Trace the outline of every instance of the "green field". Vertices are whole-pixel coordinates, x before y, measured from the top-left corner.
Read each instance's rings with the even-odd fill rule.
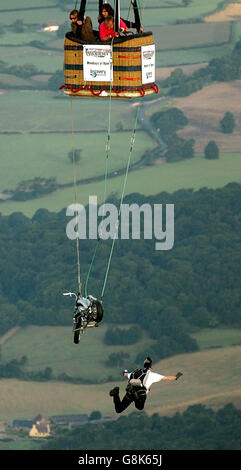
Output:
[[[68,17],[68,13],[61,10],[55,6],[55,0],[53,2],[47,1],[42,5],[42,2],[39,0],[38,2],[34,2],[34,6],[48,6],[53,5],[53,8],[48,9],[43,8],[36,10],[32,9],[19,11],[21,10],[16,9],[15,11],[13,4],[15,2],[8,3],[7,9],[11,9],[12,11],[5,12],[1,12],[1,24],[6,25],[11,24],[18,19],[22,19],[25,24],[43,23],[45,24],[49,22],[56,22],[60,24],[64,23]],[[23,3],[21,0],[21,7],[19,1],[15,3],[17,3],[17,8],[25,8]],[[0,10],[4,8],[1,0],[1,6]],[[33,7],[33,1],[31,0],[31,7]],[[19,33],[20,38],[22,33]],[[72,7],[74,6],[72,2]]]
[[[228,42],[230,38],[231,28],[231,22],[226,22],[224,23],[206,23],[169,26],[157,27],[153,27],[152,31],[154,35],[156,47],[156,51],[165,50],[204,47],[210,45],[216,45]]]
[[[241,329],[223,328],[214,328],[212,329],[203,329],[197,333],[193,334],[192,333],[192,337],[197,340],[200,349],[206,349],[215,347],[224,347],[236,345],[241,345]]]
[[[146,6],[144,12],[143,17],[145,25],[161,25],[172,24],[179,20],[186,20],[186,19],[206,16],[215,10],[218,6],[220,4],[220,0],[192,0],[191,4],[187,7],[183,7],[181,2],[174,2],[180,4],[180,7],[173,6],[173,8],[162,8],[150,9]],[[149,2],[146,2],[146,5],[149,3],[151,6],[156,4],[151,1]],[[162,3],[167,6],[168,2],[167,1]],[[157,1],[158,5],[161,3]]]
[[[171,9],[168,0],[149,0],[146,4],[144,11],[141,7],[141,11],[143,21],[146,26],[150,25],[169,24],[173,23],[177,20],[203,16],[215,10],[220,2],[220,0],[197,0],[192,0],[192,3],[187,7],[183,7],[181,1],[175,1],[175,5]],[[31,0],[21,1],[21,7],[17,0],[13,0],[10,5],[5,0],[1,0],[1,9],[7,9],[12,8],[12,12],[1,13],[4,24],[15,21],[17,19],[23,19],[25,23],[35,23],[37,16],[38,22],[55,21],[63,23],[67,16],[67,12],[65,12],[56,7],[52,9],[43,9],[35,10],[31,9],[26,11],[15,11],[15,8],[33,7],[33,3]],[[95,24],[97,13],[97,6],[95,6],[95,2],[91,2],[90,7],[87,11],[87,14],[90,14]],[[129,6],[129,0],[122,0],[122,11],[123,17],[127,17]],[[46,0],[43,2],[41,1],[35,2],[34,6],[50,6],[55,4],[54,0],[51,2]],[[69,2],[69,7],[75,6],[70,2]],[[139,3],[144,6],[144,1]],[[152,7],[158,7],[156,8],[147,8]],[[180,7],[177,6],[178,3]]]
[[[85,380],[100,381],[108,381],[108,377],[112,376],[114,380],[120,380],[121,374],[120,368],[112,367],[106,367],[105,362],[110,354],[122,351],[130,354],[129,363],[133,364],[135,360],[136,355],[153,343],[154,341],[148,338],[144,332],[139,342],[134,345],[128,345],[108,346],[104,344],[103,339],[106,331],[111,325],[102,324],[98,329],[94,328],[81,335],[80,342],[78,346],[73,343],[72,323],[72,315],[70,310],[70,327],[45,327],[31,326],[20,329],[2,348],[2,361],[7,362],[15,358],[19,358],[25,355],[30,359],[25,370],[32,370],[36,371],[51,367],[56,375],[64,372],[71,376],[77,377],[81,377]]]
[[[18,77],[17,77],[14,75],[8,74],[4,74],[0,73],[0,88],[9,86],[9,85],[13,87],[23,88],[28,87],[28,88],[33,86],[33,82],[30,80]]]
[[[15,188],[18,183],[24,180],[32,179],[39,176],[46,178],[55,177],[58,183],[73,183],[73,167],[68,158],[68,154],[72,148],[72,141],[71,134],[55,134],[35,135],[1,135],[1,143],[2,155],[0,165],[0,191]],[[92,133],[86,134],[79,134],[75,136],[76,149],[82,149],[80,162],[77,165],[77,179],[81,179],[104,175],[105,169],[105,155],[106,133]],[[111,157],[109,163],[109,171],[116,171],[125,167],[130,145],[130,133],[115,133],[112,137],[112,146]],[[141,158],[141,157],[146,150],[154,146],[150,137],[143,132],[138,132],[137,142],[133,156],[133,163]]]
[[[207,62],[216,57],[222,57],[231,53],[233,46],[233,42],[231,42],[231,22],[218,23],[208,23],[192,24],[158,27],[152,27],[157,51],[156,56],[156,63],[157,67],[162,67]],[[233,36],[232,41],[238,40],[240,33],[240,26],[237,21],[233,27]]]
[[[28,357],[27,371],[36,371],[43,370],[47,367],[51,367],[55,375],[65,372],[74,377],[81,377],[86,380],[90,379],[95,381],[108,381],[108,377],[112,375],[115,380],[120,380],[120,371],[115,367],[106,367],[105,362],[110,354],[122,351],[129,353],[130,357],[126,363],[134,363],[136,355],[154,342],[143,332],[142,337],[136,345],[122,346],[106,346],[103,341],[106,331],[111,325],[102,324],[100,329],[91,329],[81,336],[80,344],[77,347],[73,342],[71,327],[31,326],[22,328],[2,346],[2,361],[5,363],[17,358],[24,356]],[[223,328],[216,328],[212,329],[203,329],[191,336],[196,339],[200,349],[219,348],[241,345],[241,329]],[[91,358],[87,370],[85,361],[80,362],[80,355],[86,358]],[[129,326],[119,325],[122,329]]]
[[[18,1],[20,0],[11,0],[11,2],[10,4],[9,0],[1,0],[1,3],[0,10],[8,9],[23,8],[32,8],[34,4],[34,6],[44,6],[55,5],[55,0],[44,0],[34,1],[34,3],[33,4],[33,0],[21,0],[21,2]]]
[[[17,438],[13,438],[15,439],[7,442],[5,442],[0,440],[0,450],[36,450],[40,449],[43,444],[43,440],[34,438],[35,439],[28,438],[26,437],[25,439]]]
[[[64,58],[63,51],[47,51],[27,46],[16,48],[9,48],[6,46],[1,54],[2,59],[9,65],[7,66],[15,65],[34,64],[40,71],[51,74],[57,70],[61,70],[63,66],[63,62]],[[231,53],[234,44],[225,44],[220,46],[196,47],[188,49],[181,49],[179,48],[171,50],[157,50],[156,57],[156,67],[163,67],[208,62],[214,58],[222,57]],[[177,44],[176,38],[175,43]]]
[[[71,98],[63,96],[63,92],[59,92],[59,95],[53,92],[37,91],[13,91],[0,95],[0,105],[1,109],[0,122],[0,129],[11,131],[23,131],[27,132],[32,131],[71,131],[72,126],[71,115]],[[76,131],[93,130],[91,131],[100,130],[107,132],[108,124],[109,100],[77,98],[72,100],[73,104],[74,127]],[[123,100],[113,100],[112,104],[111,119],[111,129],[116,131],[116,127],[120,121],[124,129],[133,129],[135,118],[135,111],[131,103]]]
[[[177,66],[179,65],[200,64],[198,63],[208,62],[214,58],[224,57],[222,56],[230,55],[233,48],[233,44],[226,44],[228,45],[209,47],[177,50],[165,51],[158,51],[156,55],[156,66],[159,67]]]
[[[171,6],[168,1],[160,1],[152,0],[147,4],[143,14],[143,20],[146,30],[152,29],[154,33],[157,47],[157,66],[163,66],[187,64],[205,62],[213,58],[228,54],[231,50],[230,46],[216,46],[227,42],[229,37],[230,23],[202,23],[196,24],[174,25],[177,19],[187,19],[209,13],[216,9],[219,2],[218,0],[204,1],[195,0],[187,7],[183,7],[182,2],[175,2],[175,6]],[[1,48],[1,59],[11,65],[21,65],[31,63],[44,72],[53,73],[58,69],[62,69],[63,59],[63,51],[48,51],[35,48],[25,45],[33,41],[41,41],[49,45],[54,44],[57,38],[56,33],[49,33],[41,32],[36,26],[36,30],[22,33],[15,33],[9,29],[1,38],[1,44],[6,46]],[[58,8],[20,11],[14,11],[14,7],[11,3],[12,12],[1,13],[1,24],[13,23],[17,19],[21,19],[26,23],[47,23],[51,21],[61,24],[68,20],[68,12],[63,11]],[[95,1],[89,4],[90,8],[89,13],[93,19],[96,28]],[[129,0],[125,0],[123,4],[123,17],[128,16]],[[39,6],[50,6],[51,2],[39,2]],[[26,7],[30,6],[31,2],[26,1]],[[8,47],[8,45],[17,45],[20,47]],[[25,8],[25,2],[22,3],[21,8]],[[58,40],[58,49],[60,43]]]
[[[28,46],[18,47],[10,47],[6,46],[5,48],[0,48],[1,58],[8,66],[17,65],[22,66],[27,64],[31,64],[35,66],[38,70],[49,74],[54,73],[57,69],[60,70],[63,68],[63,62],[64,58],[63,51],[48,51]]]
[[[56,38],[56,33],[54,32],[45,32],[40,30],[40,27],[36,27],[36,31],[25,32],[21,33],[15,33],[15,32],[11,30],[7,31],[6,32],[1,38],[1,56],[6,54],[6,49],[9,52],[7,45],[15,45],[19,46],[16,49],[18,50],[21,45],[25,46],[27,44],[32,41],[40,41],[45,43],[46,42],[50,41],[54,38]],[[2,46],[6,45],[6,47],[7,48],[3,47]]]
[[[64,57],[63,52],[49,51],[44,50],[26,46],[19,48],[10,48],[6,47],[1,55],[2,59],[9,65],[7,66],[16,65],[24,65],[31,64],[35,66],[41,72],[51,74],[63,68],[63,63]],[[10,49],[10,54],[7,53]]]
[[[174,375],[179,369],[184,373],[183,378],[177,382],[154,384],[148,397],[145,409],[150,414],[158,412],[162,415],[173,414],[177,411],[182,411],[187,407],[200,402],[216,409],[231,402],[237,407],[241,407],[240,362],[241,346],[234,346],[225,348],[207,350],[196,353],[175,356],[161,361],[153,366],[154,371],[168,375]],[[57,414],[80,413],[90,413],[94,410],[100,410],[102,414],[106,416],[116,417],[113,407],[112,400],[109,396],[109,391],[113,386],[113,382],[97,385],[81,385],[58,382],[26,382],[13,379],[1,379],[0,384],[0,410],[1,420],[24,419],[33,418],[39,412],[45,417]],[[80,365],[84,363],[85,369],[92,367],[93,358],[86,355],[85,350],[80,344],[76,348],[75,354],[78,358]],[[121,397],[125,389],[126,383],[123,379],[114,383],[120,386]],[[132,405],[124,414],[135,411]]]
[[[166,164],[141,169],[137,171],[130,172],[126,188],[126,195],[137,192],[146,195],[153,195],[163,191],[166,191],[171,193],[179,189],[190,188],[197,190],[203,187],[215,188],[222,187],[230,182],[241,182],[241,154],[221,154],[220,160],[207,160],[202,157],[198,157],[178,163]],[[25,202],[6,202],[0,204],[0,211],[3,215],[7,215],[17,211],[21,211],[26,215],[31,217],[39,208],[46,208],[50,211],[57,212],[66,207],[73,202],[73,189],[69,188],[45,197]],[[103,200],[103,195],[104,187],[103,182],[86,185],[82,185],[78,187],[78,201],[82,204],[87,204],[89,195],[96,195],[100,204]],[[107,193],[120,193],[123,182],[123,177],[117,177],[108,181]]]

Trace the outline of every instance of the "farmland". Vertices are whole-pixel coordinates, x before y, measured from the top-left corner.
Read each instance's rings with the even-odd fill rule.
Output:
[[[4,153],[1,162],[0,190],[15,188],[17,184],[24,180],[32,179],[36,177],[43,177],[45,178],[56,177],[56,181],[61,184],[73,182],[73,168],[67,154],[71,151],[71,135],[69,134],[49,134],[44,135],[40,134],[32,135],[27,135],[1,136],[1,146]],[[80,134],[75,137],[76,147],[81,149],[81,157],[80,161],[77,165],[77,178],[81,180],[98,176],[104,174],[105,168],[105,145],[106,137],[105,133],[96,133],[92,132],[91,134]],[[130,136],[126,133],[115,133],[112,137],[113,146],[109,168],[109,171],[116,171],[125,166],[129,150],[130,140]],[[133,163],[141,158],[146,149],[153,148],[152,140],[141,131],[138,135],[137,143],[133,157]],[[14,160],[14,165],[12,165],[12,171],[9,170],[9,163]]]
[[[64,372],[73,377],[80,377],[84,380],[90,380],[98,382],[108,381],[108,377],[112,376],[114,380],[120,380],[120,370],[116,367],[106,367],[105,363],[109,355],[123,350],[130,355],[129,363],[134,364],[136,355],[149,345],[153,344],[153,340],[149,339],[144,332],[136,345],[115,346],[106,346],[104,343],[104,337],[108,327],[113,326],[104,324],[99,328],[90,330],[81,337],[80,345],[76,346],[73,342],[73,338],[72,327],[46,327],[30,326],[25,328],[21,328],[6,344],[2,349],[3,355],[3,360],[6,362],[20,356],[26,355],[29,359],[26,370],[31,371],[36,371],[45,369],[45,367],[51,367],[56,376]],[[85,362],[80,363],[79,358],[80,349],[84,354],[85,358],[91,358],[87,369]],[[122,324],[121,329],[126,328]]]
[[[81,377],[84,381],[89,380],[98,382],[108,382],[110,376],[115,380],[120,380],[120,371],[118,367],[106,367],[105,363],[110,354],[117,353],[123,350],[130,355],[126,362],[130,364],[134,364],[136,355],[154,343],[143,330],[139,341],[134,345],[108,345],[104,344],[104,337],[107,329],[114,325],[108,324],[103,324],[98,330],[94,329],[89,331],[81,337],[79,346],[74,345],[73,342],[71,327],[31,326],[21,328],[16,331],[14,335],[10,337],[2,347],[2,361],[5,363],[17,358],[25,356],[29,359],[25,367],[26,371],[32,371],[36,372],[43,370],[47,367],[51,367],[55,376],[62,373],[66,372],[72,377]],[[228,328],[214,328],[212,329],[203,329],[191,335],[196,339],[201,350],[212,348],[224,348],[236,345],[241,345],[241,330]],[[91,357],[88,367],[88,370],[85,366],[85,362],[80,363],[79,358],[79,351],[84,351],[84,357]],[[130,327],[130,325],[119,325],[119,328],[125,329]]]
[[[158,27],[151,28],[155,38],[156,47],[157,51],[166,50],[190,49],[200,47],[211,46],[227,43],[229,42],[231,34],[231,23],[228,22],[224,23],[205,23],[182,25],[178,25]]]
[[[180,49],[168,51],[157,51],[156,58],[157,67],[168,67],[170,66],[181,65],[198,64],[208,62],[215,57],[217,58],[225,56],[230,54],[233,48],[233,44],[225,44],[227,45],[194,48],[186,49]]]
[[[205,19],[206,22],[214,22],[235,21],[239,21],[241,16],[241,2],[231,2],[231,4],[229,4],[223,9],[217,12],[207,16]]]
[[[176,383],[164,383],[153,386],[146,408],[147,413],[152,414],[158,412],[163,415],[173,414],[177,411],[183,411],[187,406],[197,403],[201,403],[212,406],[216,409],[232,401],[236,406],[241,407],[240,366],[240,360],[241,346],[233,346],[226,348],[207,350],[196,353],[176,356],[163,360],[155,365],[155,371],[166,374],[174,374],[181,369],[184,374],[183,379]],[[115,416],[112,403],[108,393],[114,382],[96,385],[78,385],[59,382],[26,382],[13,379],[2,379],[0,391],[0,413],[3,420],[8,420],[20,418],[32,418],[39,410],[45,417],[53,414],[82,413],[89,413],[95,409],[99,409],[103,415]],[[85,366],[93,361],[79,348],[79,359]],[[124,390],[125,384],[124,380],[115,382],[121,389],[121,395]],[[132,412],[134,408],[129,408],[124,414]]]
[[[230,182],[240,182],[241,166],[241,154],[221,154],[219,160],[211,161],[199,156],[194,159],[184,161],[165,165],[161,164],[153,167],[143,168],[137,171],[130,172],[126,188],[126,194],[138,192],[147,195],[156,194],[162,191],[173,192],[179,189],[186,188],[192,188],[196,190],[202,187],[216,188],[221,187]],[[73,202],[73,188],[67,188],[51,195],[24,202],[10,201],[0,204],[1,212],[4,216],[16,211],[21,211],[26,215],[31,217],[40,207],[48,209],[50,211],[57,212],[66,207]],[[87,204],[89,199],[89,195],[96,195],[100,204],[103,200],[103,182],[78,186],[78,201],[82,204]],[[109,180],[107,190],[107,194],[115,193],[120,195],[121,188],[123,183],[123,177],[117,177]]]
[[[175,1],[175,3],[171,4],[166,0],[151,0],[141,12],[146,25],[163,24],[171,24],[179,20],[203,16],[206,16],[216,10],[219,4],[219,0],[204,0],[201,2],[198,0],[193,0],[189,6],[184,7],[180,0]],[[35,23],[37,17],[39,22],[53,21],[62,22],[66,19],[67,13],[56,7],[55,1],[46,0],[39,2],[35,2],[34,9],[32,0],[22,0],[20,8],[18,0],[13,0],[10,7],[6,0],[1,0],[1,15],[4,15],[4,19],[6,23],[21,18],[27,23]],[[94,20],[97,8],[94,1],[90,1],[87,10],[87,14],[90,14]],[[129,6],[129,0],[122,0],[123,16],[127,18]],[[73,2],[69,1],[69,8],[73,7]]]
[[[62,98],[62,93],[57,94],[53,92],[35,91],[18,91],[20,92],[11,91],[0,95],[0,103],[2,111],[0,121],[0,127],[1,131],[21,131],[27,133],[31,131],[45,131],[58,132],[71,131],[71,114],[70,99],[66,97]],[[81,99],[73,100],[73,114],[75,131],[102,131],[106,132],[108,119],[109,100],[85,99]],[[132,129],[134,124],[134,112],[130,104],[121,100],[115,101],[112,107],[112,130],[116,130],[117,123],[121,123],[123,129]]]
[[[241,86],[241,81],[237,80],[232,82],[215,84],[208,86],[186,98],[178,98],[173,101],[173,105],[181,109],[185,114],[190,122],[183,130],[179,132],[179,135],[185,138],[195,138],[195,147],[197,152],[203,152],[209,140],[215,140],[219,146],[221,152],[241,152],[240,134],[241,128],[241,115],[239,101]],[[221,133],[219,122],[226,111],[232,112],[235,118],[235,129],[232,134],[226,135]]]
[[[145,29],[153,30],[157,46],[157,66],[164,66],[203,62],[218,54],[224,54],[228,52],[224,45],[230,42],[231,22],[220,23],[174,24],[179,20],[203,16],[215,10],[219,4],[218,0],[204,1],[193,0],[190,6],[184,7],[181,1],[171,5],[167,1],[159,2],[153,0],[142,13]],[[33,30],[16,33],[8,29],[1,39],[1,44],[5,46],[1,52],[3,60],[10,64],[32,63],[42,71],[52,73],[57,69],[62,69],[62,50],[61,41],[58,41],[59,52],[31,47],[31,41],[39,41],[50,47],[55,47],[56,33],[42,32],[40,26],[36,26]],[[3,24],[11,23],[18,19],[23,20],[24,24],[36,24],[36,14],[39,25],[50,22],[64,23],[67,19],[67,12],[55,7],[51,8],[51,2],[41,3],[41,9],[16,10],[11,13],[7,11],[2,11]],[[89,4],[89,13],[93,18],[95,27],[98,27],[94,16],[95,6],[93,2]],[[128,16],[129,0],[125,0],[123,4],[123,16]],[[22,8],[28,8],[32,2],[22,2]],[[8,47],[8,45],[19,45],[15,48]],[[172,51],[169,58],[169,53],[163,51]],[[179,55],[177,51],[183,51]],[[160,51],[165,52],[160,55]]]
[[[77,190],[78,203],[87,204],[90,195],[96,195],[100,204],[103,200],[104,182],[93,179],[104,174],[109,108],[109,100],[85,99],[72,100],[75,131],[72,138],[71,100],[58,91],[47,91],[49,77],[63,66],[63,38],[59,39],[56,33],[44,33],[40,28],[51,21],[61,24],[68,20],[68,8],[65,12],[55,5],[55,0],[11,0],[0,0],[1,24],[5,27],[0,46],[1,60],[10,66],[30,64],[35,65],[40,75],[37,81],[32,77],[24,78],[7,73],[0,73],[0,135],[1,149],[0,172],[0,190],[13,189],[22,181],[39,177],[56,178],[57,184],[69,186],[58,189],[52,194],[23,202],[12,201],[0,202],[0,211],[4,216],[19,211],[30,217],[41,207],[57,213],[73,202],[73,169],[68,155],[74,146],[80,153],[80,160],[77,166],[77,180],[93,178],[92,182],[79,184]],[[128,354],[126,367],[133,365],[136,356],[154,343],[144,330],[136,345],[108,346],[104,343],[104,335],[110,325],[105,323],[83,335],[78,346],[74,345],[71,325],[72,313],[70,309],[70,327],[29,326],[20,328],[1,348],[1,360],[5,362],[27,356],[26,371],[41,371],[50,366],[55,376],[64,373],[92,383],[80,385],[55,380],[44,382],[0,379],[0,420],[32,418],[39,412],[46,417],[54,414],[77,413],[89,413],[98,409],[104,415],[116,417],[108,391],[115,385],[120,385],[122,395],[126,385],[123,379],[121,367],[107,367],[106,362],[110,354],[123,351]],[[180,108],[188,119],[188,125],[177,133],[185,139],[195,138],[195,157],[167,165],[161,157],[152,165],[130,171],[125,193],[141,193],[147,196],[164,191],[172,193],[180,189],[220,188],[229,183],[241,181],[241,118],[240,103],[241,79],[230,82],[210,85],[185,98],[168,98],[168,106]],[[189,63],[189,74],[215,57],[229,56],[241,32],[241,3],[227,6],[220,13],[220,0],[193,0],[186,8],[181,1],[149,0],[142,12],[145,30],[153,30],[156,44],[157,78],[163,78],[170,73],[170,68]],[[184,374],[182,380],[170,384],[162,383],[154,386],[147,400],[146,412],[170,415],[196,403],[203,403],[216,409],[230,402],[241,408],[240,364],[241,342],[241,330],[232,328],[196,329],[190,335],[198,341],[200,352],[170,357],[154,365],[154,371],[170,375],[181,369]],[[121,193],[123,178],[118,172],[125,168],[130,146],[130,139],[135,117],[135,103],[116,99],[112,104],[111,119],[111,153],[109,161],[109,171],[117,173],[107,183],[107,196]],[[145,152],[156,148],[156,142],[142,128],[139,121],[132,163],[137,162]],[[223,135],[220,130],[219,122],[226,111],[233,112],[236,126],[233,134]],[[216,140],[221,154],[218,160],[204,159],[204,149],[209,140]],[[23,20],[25,31],[21,33],[14,32],[10,26],[17,19]],[[89,0],[89,11],[96,27],[96,1]],[[7,443],[5,448],[23,448],[31,444],[23,442]],[[158,100],[147,112],[148,116],[162,109]],[[121,0],[124,5],[123,18],[127,17],[129,0]],[[197,18],[203,22],[179,24],[176,23]],[[124,413],[133,412],[133,406]],[[70,9],[74,6],[70,0]]]
[[[221,328],[216,328],[206,329],[204,328],[198,332],[191,335],[197,340],[200,349],[217,348],[230,346],[235,345],[241,345],[241,329]]]

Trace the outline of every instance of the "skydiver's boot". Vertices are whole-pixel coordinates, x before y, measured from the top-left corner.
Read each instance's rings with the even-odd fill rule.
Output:
[[[113,399],[115,410],[117,413],[121,413],[123,411],[132,403],[133,399],[133,397],[127,393],[124,396],[122,400],[120,400],[119,391],[119,387],[116,387],[110,391],[109,394],[109,395],[113,397]]]
[[[110,389],[109,395],[112,396],[119,395],[119,387],[114,387],[111,391]]]

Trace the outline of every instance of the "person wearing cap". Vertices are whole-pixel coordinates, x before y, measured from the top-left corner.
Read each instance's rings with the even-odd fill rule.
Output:
[[[161,381],[172,381],[177,380],[183,375],[180,371],[174,376],[166,376],[153,372],[151,368],[152,364],[152,361],[150,357],[147,357],[144,362],[142,369],[136,369],[130,373],[125,369],[123,373],[124,377],[128,378],[128,384],[126,388],[126,393],[121,401],[120,399],[119,392],[119,387],[114,387],[108,394],[113,397],[114,406],[117,413],[121,413],[123,411],[133,402],[138,410],[143,410],[144,408],[147,395],[150,392],[151,386],[153,383]]]

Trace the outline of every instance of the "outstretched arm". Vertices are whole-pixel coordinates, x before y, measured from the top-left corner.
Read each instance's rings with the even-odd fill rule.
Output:
[[[165,381],[170,381],[177,380],[184,374],[180,372],[179,372],[175,375],[177,376],[166,376],[162,379]]]

